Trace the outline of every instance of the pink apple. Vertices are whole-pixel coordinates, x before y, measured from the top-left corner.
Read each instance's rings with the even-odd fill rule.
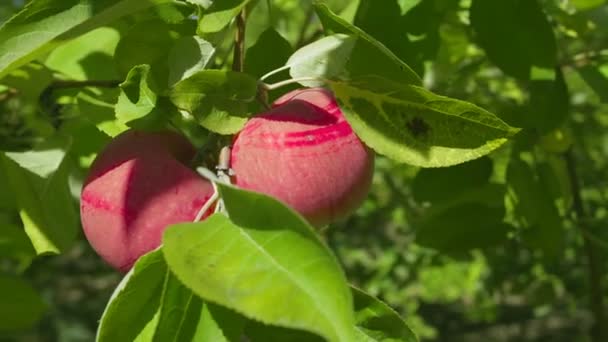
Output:
[[[344,117],[331,92],[321,88],[311,88],[292,91],[275,101],[272,109],[249,120],[234,141],[231,158],[231,165],[235,175],[235,183],[241,187],[273,196],[294,208],[315,226],[321,226],[346,216],[359,207],[368,194],[373,174],[374,153],[359,140]]]
[[[81,220],[85,235],[92,246],[109,264],[122,271],[128,271],[136,260],[144,254],[156,248],[161,244],[162,234],[167,226],[176,223],[193,221],[201,208],[214,192],[210,183],[191,170],[187,165],[195,155],[195,149],[185,137],[171,131],[149,132],[130,130],[118,136],[98,155],[91,168],[81,193]]]

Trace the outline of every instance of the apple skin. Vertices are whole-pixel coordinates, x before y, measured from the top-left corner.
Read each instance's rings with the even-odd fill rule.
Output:
[[[231,156],[231,166],[234,172],[234,183],[240,187],[273,196],[292,207],[307,219],[313,225],[319,227],[346,216],[359,207],[368,194],[372,180],[374,164],[374,153],[359,140],[344,117],[332,93],[322,87],[296,90],[285,94],[274,102],[272,109],[249,120],[243,129],[234,140]]]
[[[200,209],[213,194],[213,186],[185,165],[195,156],[195,149],[185,137],[171,131],[149,132],[129,130],[114,138],[97,157],[92,165],[81,194],[81,204],[80,209],[82,226],[87,239],[99,255],[111,265],[123,272],[128,271],[139,257],[161,245],[162,235],[167,226],[176,223],[193,221]],[[202,217],[209,216],[209,212]]]

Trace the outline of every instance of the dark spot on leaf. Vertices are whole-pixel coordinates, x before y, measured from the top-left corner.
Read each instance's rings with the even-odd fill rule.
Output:
[[[426,135],[430,130],[430,126],[422,119],[418,117],[414,117],[413,119],[409,120],[406,124],[406,126],[409,131],[414,137],[418,137],[422,135]]]

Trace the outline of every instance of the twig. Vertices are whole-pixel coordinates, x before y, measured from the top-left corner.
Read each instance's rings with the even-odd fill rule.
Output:
[[[245,50],[245,40],[246,18],[246,9],[244,6],[239,14],[236,18],[236,25],[237,27],[234,40],[235,44],[233,50],[233,59],[232,70],[240,72],[243,71],[244,60]]]
[[[603,297],[602,282],[602,262],[600,254],[598,252],[597,247],[587,234],[585,234],[586,230],[583,226],[583,222],[587,214],[583,202],[581,194],[581,188],[576,169],[576,162],[571,148],[564,154],[573,198],[572,210],[576,216],[576,221],[583,239],[583,245],[588,261],[588,271],[590,291],[590,306],[594,317],[594,321],[592,329],[592,341],[597,342],[605,341],[608,336],[608,331],[606,328],[606,320]]]

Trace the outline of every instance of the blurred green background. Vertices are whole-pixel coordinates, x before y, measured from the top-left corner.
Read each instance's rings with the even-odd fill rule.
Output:
[[[516,138],[489,156],[456,167],[422,170],[378,157],[373,189],[363,207],[353,216],[328,228],[324,233],[354,284],[381,298],[402,314],[423,341],[601,341],[608,326],[602,305],[606,292],[605,262],[608,248],[608,46],[608,6],[604,0],[487,1],[476,8],[478,18],[472,17],[471,0],[332,0],[329,7],[379,40],[422,75],[426,86],[437,93],[466,100],[488,109],[511,124],[524,129]],[[0,317],[0,341],[92,341],[103,307],[121,277],[97,258],[81,234],[67,254],[36,257],[22,231],[20,219],[0,175],[0,224],[5,238],[0,241],[0,271],[22,275],[13,286],[30,286],[42,300],[29,303],[31,321],[11,322],[11,317]],[[50,57],[9,75],[11,87],[0,85],[0,150],[23,150],[66,126],[78,115],[58,94],[43,93],[54,76],[46,67],[53,63]],[[251,47],[270,24],[296,48],[323,35],[309,1],[275,0],[252,2],[247,29],[246,44]],[[525,79],[519,74],[518,62],[552,48],[557,50],[556,70],[538,70],[539,78]],[[72,185],[76,208],[79,183],[87,170],[83,167],[94,155],[82,150],[78,164],[75,159]],[[0,23],[5,21],[25,4],[22,0],[5,0],[0,3]],[[216,55],[215,66],[229,65],[232,26]],[[108,69],[117,70],[110,47],[106,52],[96,52]],[[0,291],[2,297],[11,297],[10,281]],[[549,31],[533,22],[539,12]],[[499,3],[517,3],[515,13]],[[22,325],[20,331],[4,331],[5,327]],[[16,308],[27,309],[15,298]]]

